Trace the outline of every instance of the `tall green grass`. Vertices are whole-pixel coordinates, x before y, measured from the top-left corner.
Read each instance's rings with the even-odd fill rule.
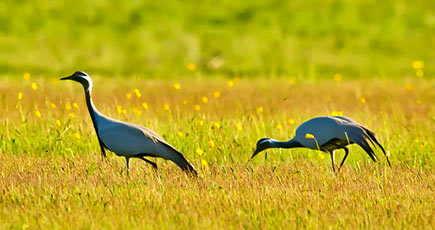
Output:
[[[434,5],[432,1],[361,1],[340,1],[336,0],[318,1],[268,1],[264,0],[246,1],[113,1],[11,1],[0,1],[0,75],[13,76],[17,73],[29,72],[45,76],[69,72],[80,69],[109,76],[133,76],[161,78],[225,76],[232,77],[293,76],[303,78],[328,78],[339,72],[346,78],[370,78],[374,77],[397,78],[416,75],[410,66],[413,60],[425,61],[425,77],[433,76],[434,57],[430,51],[434,49],[435,16],[433,12]],[[194,63],[198,71],[193,75],[186,67],[190,63]]]

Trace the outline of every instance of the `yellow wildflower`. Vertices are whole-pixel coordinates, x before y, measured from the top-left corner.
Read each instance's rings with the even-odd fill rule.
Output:
[[[206,160],[204,159],[201,160],[201,165],[205,167],[209,165],[208,164]]]
[[[76,132],[75,134],[74,132],[74,136],[76,139],[80,139],[80,134]]]
[[[120,114],[122,113],[122,106],[118,105],[117,108],[117,113]]]
[[[361,97],[360,100],[362,104],[365,104],[366,102],[366,98],[365,97]]]
[[[179,90],[181,89],[181,85],[178,83],[174,83],[173,86],[174,89]]]
[[[143,101],[142,106],[145,110],[149,110],[147,109],[149,108],[147,103],[145,101],[144,103]]]
[[[135,88],[137,89],[134,89],[134,94],[135,92],[136,97],[141,98],[142,95],[141,94],[139,90],[140,89]]]
[[[309,133],[306,133],[305,138],[308,139],[314,139],[314,135]]]
[[[50,102],[50,107],[54,109],[56,109],[57,106],[55,105],[57,104],[51,103]]]
[[[340,111],[336,111],[334,110],[331,114],[331,116],[343,116],[343,113]]]
[[[65,109],[67,110],[71,110],[71,106],[68,102],[66,105],[65,103]]]
[[[322,152],[318,152],[318,156],[322,161],[325,157],[324,154]]]
[[[421,143],[421,148],[422,148],[426,147],[428,143],[426,139],[425,141]]]
[[[243,130],[243,126],[241,124],[237,124],[237,126],[236,127],[238,131],[242,131]]]
[[[277,124],[275,127],[276,129],[280,131],[281,129],[282,131],[282,125],[281,124]]]
[[[169,104],[164,104],[163,109],[167,111],[170,111],[170,107]]]
[[[179,137],[183,137],[184,136],[182,132],[178,131],[177,134]]]
[[[214,122],[213,124],[213,128],[218,129],[220,128],[220,124],[218,122]]]
[[[122,109],[122,114],[126,115],[127,114],[127,110],[126,109]]]
[[[23,74],[23,78],[26,80],[29,80],[31,76],[30,73],[27,72]]]
[[[423,102],[419,99],[417,99],[416,102],[417,104],[421,104]]]
[[[57,126],[61,126],[61,124],[60,120],[56,120],[56,124]]]
[[[208,102],[208,98],[205,96],[203,96],[202,99],[201,99],[204,104]]]
[[[231,80],[227,82],[227,86],[231,88],[232,87],[234,86],[234,82]]]
[[[214,148],[215,145],[213,141],[211,139],[210,141],[209,139],[208,144],[210,148]]]
[[[257,113],[262,113],[264,111],[262,106],[261,106],[257,108]]]
[[[36,82],[32,82],[31,84],[31,88],[34,90],[37,90],[38,86]]]
[[[197,123],[201,126],[205,125],[204,124],[204,121],[200,119],[201,120],[197,120]]]
[[[295,123],[294,119],[290,118],[287,120],[287,124],[289,125],[293,125]]]
[[[188,63],[187,68],[187,69],[191,71],[195,71],[196,69],[196,65],[193,63]]]
[[[296,84],[296,78],[292,77],[291,77],[289,81],[289,84],[292,86]]]
[[[415,69],[420,69],[424,68],[424,62],[420,60],[416,60],[412,62],[412,67]]]
[[[39,110],[35,110],[34,113],[36,117],[41,118],[41,114]]]
[[[131,93],[128,93],[127,92],[126,97],[129,101],[132,97],[132,94]]]
[[[195,105],[194,107],[195,111],[200,111],[200,105],[196,104]]]
[[[203,150],[201,148],[197,148],[196,151],[197,154],[201,156],[203,154]]]
[[[409,83],[406,83],[405,85],[405,89],[408,91],[412,91],[414,88],[413,84]]]
[[[216,99],[220,97],[220,92],[218,91],[214,91],[213,93],[213,97]]]
[[[135,107],[133,107],[132,110],[133,114],[135,114],[137,116],[141,116],[142,115],[142,111],[139,109]]]
[[[57,85],[58,80],[55,78],[51,78],[50,83],[53,85]]]
[[[182,103],[184,105],[185,105],[189,102],[187,100],[183,100]]]
[[[75,101],[72,105],[74,108],[79,109],[79,107],[77,103]]]
[[[73,112],[69,113],[69,117],[73,119],[74,117],[75,119],[75,114],[76,113]]]
[[[19,101],[20,100],[21,100],[23,96],[23,93],[21,92],[19,92],[17,96]]]
[[[336,82],[340,82],[342,79],[342,75],[338,73],[334,75],[334,79]]]
[[[416,76],[421,78],[422,77],[424,76],[424,73],[422,69],[417,69],[416,72]]]

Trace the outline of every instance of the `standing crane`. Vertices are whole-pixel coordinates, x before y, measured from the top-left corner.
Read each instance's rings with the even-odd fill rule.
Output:
[[[300,147],[323,151],[330,153],[332,164],[332,169],[335,173],[334,150],[342,149],[346,152],[338,170],[339,171],[344,163],[349,153],[349,149],[345,146],[355,143],[364,149],[365,151],[374,162],[378,159],[374,151],[367,141],[367,140],[374,146],[378,146],[383,152],[390,167],[391,165],[385,150],[376,138],[373,132],[349,118],[341,116],[334,116],[330,117],[317,117],[304,122],[297,128],[295,137],[288,141],[282,142],[269,138],[262,138],[257,143],[256,149],[251,159],[257,155],[260,152],[270,148],[296,148]]]
[[[125,157],[127,172],[129,171],[129,162],[130,158],[138,158],[150,164],[156,170],[158,165],[144,157],[158,157],[172,161],[183,170],[193,175],[197,175],[195,168],[191,165],[181,153],[168,143],[154,131],[142,126],[130,123],[119,121],[108,117],[99,112],[96,108],[91,98],[92,88],[92,81],[89,75],[82,71],[78,71],[70,76],[62,78],[61,80],[70,80],[78,82],[84,87],[87,107],[89,111],[97,136],[103,157],[106,157],[105,149],[112,151],[118,156]]]

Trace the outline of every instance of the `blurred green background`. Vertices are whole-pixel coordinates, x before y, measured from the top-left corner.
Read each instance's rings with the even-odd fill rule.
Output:
[[[303,1],[235,0],[203,1],[68,1],[64,0],[54,1],[37,0],[31,1],[2,0],[0,4],[0,76],[21,76],[25,71],[42,76],[69,73],[78,69],[107,76],[139,76],[159,79],[185,77],[272,77],[291,76],[301,78],[330,78],[338,72],[345,78],[399,78],[416,76],[411,62],[420,59],[424,64],[424,77],[429,78],[434,74],[435,14],[435,1],[401,1],[394,0],[374,1],[366,0],[344,1],[333,0]],[[189,71],[189,62],[194,64]]]

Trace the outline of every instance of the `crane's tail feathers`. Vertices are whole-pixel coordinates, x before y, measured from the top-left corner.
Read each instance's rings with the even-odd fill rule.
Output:
[[[174,162],[176,164],[184,171],[189,174],[194,175],[192,176],[197,176],[197,172],[194,167],[194,166],[190,164],[187,160],[181,153],[174,149],[174,154],[171,154],[170,160]]]
[[[377,139],[374,133],[370,130],[362,126],[362,127],[364,130],[368,135],[370,137],[369,140],[372,141],[372,143],[374,146],[373,142],[375,142],[376,143],[375,147],[377,145],[382,151],[385,156],[388,163],[391,169],[391,164],[388,157],[386,152],[382,145],[380,143]]]
[[[166,146],[169,151],[165,151],[165,153],[159,156],[165,159],[171,160],[172,161],[188,174],[197,177],[198,174],[193,165],[191,165],[183,155],[183,154],[169,144],[156,134],[154,134],[160,144]]]
[[[371,143],[372,141],[370,137],[365,131],[365,130],[358,127],[348,127],[350,128],[347,133],[349,140],[357,144],[364,149],[364,150],[375,163],[377,159],[378,159],[374,151],[371,147],[366,140],[368,139]]]

